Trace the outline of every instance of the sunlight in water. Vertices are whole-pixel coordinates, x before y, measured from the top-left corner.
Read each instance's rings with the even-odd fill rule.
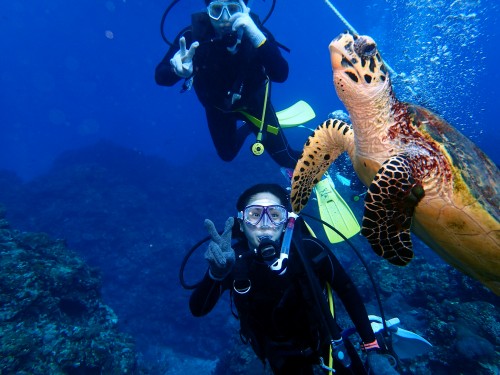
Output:
[[[468,136],[479,133],[476,115],[484,106],[479,95],[474,95],[480,88],[481,76],[484,72],[484,55],[480,40],[486,38],[483,34],[482,25],[486,11],[480,1],[464,0],[419,1],[411,0],[398,0],[388,2],[388,11],[383,13],[395,31],[384,40],[378,42],[385,59],[393,64],[398,72],[404,72],[393,78],[394,85],[400,99],[423,105],[435,111],[461,130],[467,129]],[[397,44],[393,41],[402,41]]]

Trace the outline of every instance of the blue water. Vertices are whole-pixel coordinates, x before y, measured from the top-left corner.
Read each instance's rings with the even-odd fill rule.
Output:
[[[153,78],[154,68],[167,49],[159,34],[159,21],[166,2],[128,1],[88,2],[76,5],[65,1],[52,0],[47,2],[4,1],[0,6],[2,20],[0,24],[2,57],[0,61],[1,110],[0,167],[14,170],[27,179],[45,172],[55,157],[63,151],[83,146],[104,138],[147,153],[161,155],[176,164],[195,158],[196,152],[213,152],[201,109],[192,92],[180,95],[177,88],[156,87]],[[453,1],[409,1],[354,2],[350,5],[336,4],[357,32],[371,35],[378,43],[385,59],[398,73],[405,73],[409,83],[395,84],[401,98],[411,98],[404,86],[411,86],[421,99],[472,138],[498,163],[499,155],[496,146],[500,138],[496,129],[499,73],[495,65],[500,57],[496,41],[498,34],[498,5],[492,1]],[[313,106],[320,121],[331,111],[342,107],[333,90],[327,46],[330,40],[346,28],[322,0],[305,2],[278,0],[274,14],[267,24],[279,41],[293,50],[287,56],[290,66],[290,76],[286,84],[273,86],[273,97],[276,108],[284,108],[303,98]],[[166,33],[171,39],[188,20],[189,11],[200,9],[201,1],[183,0],[176,7],[167,21]],[[297,129],[289,135],[294,145],[300,147],[306,135]],[[269,9],[270,1],[255,0],[253,8],[263,14]]]
[[[61,153],[92,145],[101,140],[107,140],[143,155],[158,156],[175,168],[187,168],[190,184],[182,184],[187,177],[179,174],[174,181],[161,181],[184,190],[180,201],[173,197],[169,204],[174,204],[181,216],[164,225],[173,227],[172,232],[187,233],[181,207],[195,194],[199,203],[212,198],[218,187],[213,181],[205,188],[211,166],[222,171],[220,185],[235,184],[229,196],[245,186],[239,178],[242,165],[252,164],[251,173],[259,174],[259,163],[265,166],[264,171],[273,173],[273,164],[267,157],[255,158],[248,149],[250,138],[233,164],[225,165],[217,160],[205,122],[204,113],[193,92],[179,93],[180,87],[167,88],[157,86],[154,81],[154,69],[168,48],[160,37],[159,22],[167,2],[126,0],[69,2],[65,0],[0,2],[0,134],[0,167],[14,172],[27,182],[46,173]],[[397,74],[393,79],[397,97],[424,105],[441,115],[480,146],[495,163],[500,164],[498,117],[500,76],[498,67],[499,7],[496,1],[448,0],[418,0],[336,2],[336,6],[359,33],[372,36],[378,44],[384,58]],[[318,116],[311,126],[322,121],[331,111],[344,108],[333,89],[328,47],[330,41],[347,28],[323,1],[277,0],[275,12],[266,25],[280,42],[291,49],[291,54],[283,52],[291,65],[288,82],[273,85],[273,102],[277,109],[286,108],[300,99],[307,100]],[[191,12],[202,9],[202,1],[182,0],[174,9],[166,24],[166,34],[171,40],[187,23]],[[301,148],[308,134],[304,129],[287,130],[287,136],[294,147]],[[227,214],[217,209],[232,207],[232,202],[214,203],[213,215],[220,226]],[[272,1],[253,0],[252,8],[263,18]],[[205,335],[217,327],[206,318]],[[201,217],[196,217],[201,225],[192,236],[202,238]],[[227,314],[227,304],[219,304],[219,315]],[[178,324],[189,318],[187,311],[183,311]],[[178,269],[168,271],[174,280]],[[276,175],[269,179],[280,181],[277,167]],[[184,327],[188,332],[193,323],[189,321]],[[182,303],[187,303],[187,294],[182,294]],[[169,347],[171,341],[156,344]],[[224,330],[237,329],[225,325]],[[164,333],[168,339],[176,335]],[[245,183],[253,180],[247,176]]]

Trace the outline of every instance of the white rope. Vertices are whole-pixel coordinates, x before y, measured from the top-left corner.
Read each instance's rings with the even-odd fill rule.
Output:
[[[332,10],[337,16],[351,32],[352,33],[358,35],[360,35],[358,33],[349,23],[341,14],[336,8],[329,0],[325,0],[325,2]]]

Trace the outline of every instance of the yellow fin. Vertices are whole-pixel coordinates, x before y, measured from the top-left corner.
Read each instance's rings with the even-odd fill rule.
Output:
[[[321,219],[331,225],[343,234],[346,238],[350,238],[357,234],[360,230],[360,226],[355,216],[350,208],[335,188],[335,186],[331,178],[327,173],[325,177],[316,184],[315,188]],[[345,240],[331,229],[325,225],[323,225],[326,235],[331,243],[337,243]]]
[[[294,127],[305,123],[315,118],[315,113],[311,106],[306,102],[301,100],[289,107],[276,113],[281,127],[284,128]]]

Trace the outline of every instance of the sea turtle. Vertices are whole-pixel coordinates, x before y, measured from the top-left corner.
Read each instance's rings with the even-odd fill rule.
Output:
[[[343,33],[333,40],[329,46],[335,87],[338,95],[349,112],[352,126],[340,120],[330,119],[319,126],[306,142],[303,153],[293,173],[291,199],[294,211],[299,213],[306,204],[313,188],[334,160],[343,152],[347,152],[360,179],[369,188],[365,200],[362,234],[366,237],[376,253],[396,265],[405,266],[413,257],[410,229],[446,261],[463,272],[479,280],[500,296],[500,173],[494,163],[473,143],[441,118],[425,108],[398,100],[393,91],[388,71],[371,37]]]

